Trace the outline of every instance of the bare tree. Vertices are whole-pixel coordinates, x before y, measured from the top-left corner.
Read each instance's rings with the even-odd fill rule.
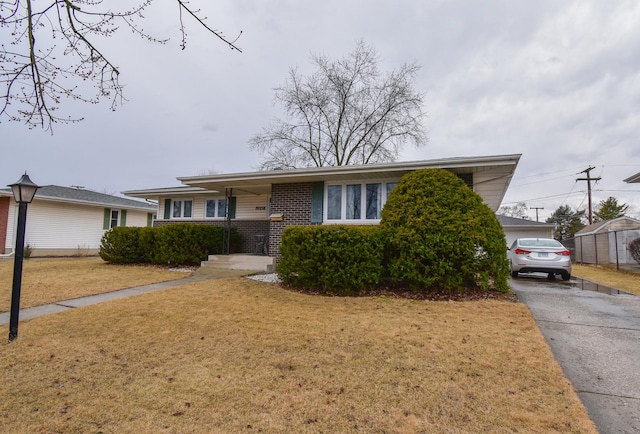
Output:
[[[252,137],[249,143],[251,149],[259,151],[263,156],[262,169],[333,166],[387,162],[395,160],[406,142],[419,146],[426,144],[426,135],[423,130],[423,96],[412,89],[412,81],[420,67],[415,64],[405,64],[387,74],[382,74],[378,68],[378,55],[373,48],[360,41],[352,52],[342,59],[332,60],[323,55],[314,55],[310,58],[317,71],[307,77],[302,77],[294,67],[290,69],[289,76],[284,85],[275,89],[275,99],[282,107],[288,119],[284,120],[278,119],[261,133]]]
[[[138,0],[137,5],[121,6],[123,10],[110,9],[118,6],[119,2],[99,0],[50,0],[42,2],[31,0],[0,0],[0,33],[2,42],[0,46],[0,82],[1,86],[0,119],[7,119],[26,123],[30,128],[39,127],[50,129],[55,122],[76,122],[83,119],[57,113],[64,100],[76,100],[95,104],[106,98],[111,101],[111,108],[115,109],[123,100],[123,86],[118,82],[119,70],[103,53],[98,46],[97,39],[111,36],[121,28],[127,28],[141,37],[157,43],[164,43],[168,40],[154,37],[142,28],[140,23],[154,0]],[[200,11],[192,8],[187,0],[175,0],[178,10],[182,49],[186,48],[186,35],[185,18],[188,17],[214,35],[231,48],[240,51],[233,41],[229,40],[220,31],[210,28]],[[87,91],[82,82],[93,83],[97,90]]]
[[[528,210],[526,202],[519,202],[510,206],[506,205],[505,206],[501,206],[497,212],[497,214],[509,217],[525,219],[528,218]]]

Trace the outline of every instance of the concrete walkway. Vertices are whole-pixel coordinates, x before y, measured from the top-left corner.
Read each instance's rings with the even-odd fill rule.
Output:
[[[640,297],[590,284],[574,278],[571,282],[549,281],[544,277],[521,277],[510,280],[510,285],[520,299],[528,307],[566,377],[571,383],[600,433],[605,434],[625,434],[640,433],[640,310]]]
[[[197,270],[186,277],[181,279],[135,287],[63,301],[20,310],[19,317],[20,321],[29,319],[45,315],[57,313],[76,308],[99,303],[115,299],[127,297],[191,283],[208,280],[245,276],[257,273],[260,271],[218,269],[201,267]],[[4,312],[0,314],[0,325],[8,324],[10,320],[10,312]]]

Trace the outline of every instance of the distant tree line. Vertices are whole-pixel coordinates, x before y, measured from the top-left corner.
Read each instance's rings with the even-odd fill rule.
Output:
[[[563,241],[574,237],[576,233],[585,227],[588,220],[586,214],[585,210],[572,209],[570,205],[560,205],[545,222],[555,224],[554,234],[554,238],[560,241]],[[602,222],[625,216],[629,211],[630,207],[628,204],[620,203],[615,197],[610,197],[605,200],[600,201],[594,210],[593,217],[594,222]],[[516,218],[528,218],[528,208],[526,202],[519,202],[513,205],[500,207],[498,214]]]

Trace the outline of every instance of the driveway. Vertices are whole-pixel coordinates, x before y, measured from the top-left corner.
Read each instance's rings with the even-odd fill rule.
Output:
[[[521,301],[527,305],[565,375],[572,384],[600,433],[640,433],[640,297],[623,293],[574,278],[569,282],[547,280],[545,275],[532,274],[509,280],[510,285]]]

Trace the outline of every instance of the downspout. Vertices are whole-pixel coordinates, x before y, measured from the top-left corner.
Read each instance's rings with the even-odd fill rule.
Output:
[[[225,189],[226,203],[226,222],[223,233],[223,254],[228,255],[230,254],[230,244],[231,222],[231,205],[232,189]]]

